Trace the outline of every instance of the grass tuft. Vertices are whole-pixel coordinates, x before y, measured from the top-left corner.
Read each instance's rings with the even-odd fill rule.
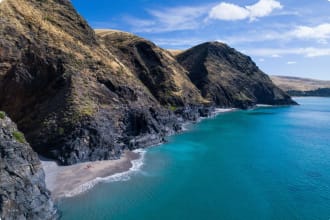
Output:
[[[0,119],[4,119],[6,115],[6,113],[2,111],[0,111]]]
[[[18,141],[20,143],[26,143],[26,138],[25,140],[24,134],[18,131],[14,131],[12,134],[16,141]]]
[[[171,105],[167,108],[169,108],[169,110],[173,112],[177,110],[178,108],[178,107]]]
[[[65,132],[64,128],[60,127],[58,130],[59,135],[63,135]]]

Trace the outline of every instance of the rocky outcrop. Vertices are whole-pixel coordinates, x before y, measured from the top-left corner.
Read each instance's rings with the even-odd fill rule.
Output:
[[[177,61],[189,71],[189,76],[191,80],[201,92],[202,96],[206,99],[216,104],[217,106],[247,108],[257,104],[282,105],[286,105],[295,104],[288,95],[272,83],[269,77],[261,71],[251,59],[251,58],[222,43],[216,42],[209,42],[194,47],[177,55]]]
[[[6,111],[26,136],[29,142],[37,152],[49,157],[59,160],[62,164],[73,164],[79,162],[92,160],[113,159],[119,157],[124,148],[133,147],[141,147],[162,140],[165,135],[175,132],[178,126],[174,114],[166,107],[162,107],[152,91],[140,80],[138,76],[117,59],[110,49],[105,48],[99,41],[94,32],[88,25],[76,12],[69,1],[65,0],[29,1],[6,0],[0,4],[1,19],[1,26],[0,55],[0,108]],[[168,100],[178,100],[175,95],[177,91],[174,87],[175,92],[168,91]],[[135,125],[145,124],[146,129],[138,129],[131,133]],[[137,137],[144,138],[144,141],[136,141]],[[150,142],[144,137],[149,137]],[[130,144],[132,140],[135,144]]]
[[[37,154],[32,149],[26,141],[23,134],[18,131],[15,124],[2,112],[0,112],[0,219],[8,220],[41,219],[39,220],[55,219],[57,218],[57,214],[50,197],[50,192],[46,189],[45,182],[45,176]]]
[[[149,90],[161,105],[179,107],[185,106],[189,104],[196,105],[206,102],[201,96],[198,90],[188,77],[188,73],[175,59],[169,52],[157,46],[153,43],[147,40],[126,32],[111,30],[97,30],[96,32],[105,46],[114,53],[119,60],[134,73]]]
[[[25,135],[17,131],[16,126],[0,111],[0,218],[5,219],[52,219],[57,217],[44,182],[44,174],[37,156],[29,146],[28,142],[36,152],[56,160],[65,165],[88,161],[119,158],[123,150],[145,147],[163,142],[165,137],[181,130],[182,123],[186,121],[196,121],[200,117],[210,116],[214,107],[233,107],[246,108],[258,104],[294,104],[289,96],[272,84],[267,75],[260,71],[250,58],[223,44],[217,43],[206,43],[179,54],[177,58],[149,41],[125,32],[103,30],[95,33],[81,16],[75,10],[69,0],[3,0],[0,5],[0,109],[5,110]]]
[[[27,1],[5,0],[0,5],[0,23],[1,27],[0,40],[0,109],[5,110],[25,135],[34,150],[43,155],[57,160],[65,165],[86,161],[118,158],[123,150],[149,146],[163,141],[165,136],[179,131],[181,123],[186,120],[195,120],[202,115],[208,115],[214,106],[239,107],[244,108],[258,103],[267,104],[288,104],[293,103],[289,97],[269,81],[268,77],[259,70],[249,58],[228,47],[210,43],[197,47],[179,55],[180,65],[172,55],[149,41],[130,34],[116,31],[99,31],[97,35],[71,5],[70,0],[31,0]]]

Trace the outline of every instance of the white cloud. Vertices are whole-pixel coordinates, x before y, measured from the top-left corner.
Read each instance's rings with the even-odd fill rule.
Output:
[[[248,10],[242,7],[238,6],[234,4],[228,3],[223,2],[216,6],[212,8],[209,14],[209,17],[213,19],[226,20],[241,20],[246,19],[248,18],[250,13],[249,12]]]
[[[292,65],[298,63],[295,61],[288,61],[287,63],[288,65]]]
[[[156,32],[158,33],[185,30],[193,30],[208,24],[206,23],[209,19],[232,20],[239,20],[248,19],[252,21],[270,14],[273,10],[282,8],[282,5],[276,0],[259,0],[257,3],[243,7],[233,4],[223,2],[215,6],[213,5],[207,4],[196,6],[184,6],[169,8],[146,10],[151,17],[150,19],[142,19],[131,17],[126,17],[125,21],[133,27],[133,32]]]
[[[272,54],[271,57],[274,58],[280,58],[281,56],[277,54]]]
[[[264,62],[266,60],[262,58],[259,59],[260,62]]]
[[[230,44],[246,43],[253,42],[261,42],[279,40],[283,41],[300,40],[311,40],[317,43],[326,45],[330,39],[330,23],[324,23],[314,26],[297,26],[290,29],[286,28],[287,30],[281,32],[272,30],[262,30],[256,33],[245,33],[245,35],[228,37],[223,39],[226,42]],[[248,35],[250,37],[245,37]]]
[[[249,49],[245,49],[244,52],[250,55],[261,56],[271,57],[273,54],[277,54],[281,56],[284,55],[301,55],[307,57],[315,57],[326,56],[330,56],[330,48],[319,48],[311,47],[308,47],[304,48],[283,48],[285,49],[279,48],[269,48]]]
[[[275,9],[279,9],[283,8],[283,7],[279,1],[273,0],[259,0],[257,3],[243,7],[234,4],[223,2],[219,4],[212,8],[209,14],[209,18],[213,19],[224,20],[239,20],[250,19],[250,21],[256,20],[258,18],[267,16],[271,14]]]
[[[325,44],[323,45],[328,44],[328,41],[325,39],[317,39],[317,43],[321,44]]]
[[[156,38],[152,40],[158,45],[166,48],[175,49],[186,49],[192,46],[200,44],[207,41],[206,39],[190,38]]]
[[[288,34],[295,38],[306,39],[326,39],[330,38],[330,23],[324,23],[317,26],[312,27],[306,26],[298,26],[296,29]]]
[[[184,30],[192,30],[200,27],[203,22],[203,17],[207,16],[210,6],[198,6],[194,7],[188,6],[183,6],[181,7],[169,8],[165,8],[161,10],[147,10],[147,12],[153,17],[150,19],[126,18],[126,21],[133,26],[135,32],[158,32],[156,33]]]
[[[246,6],[246,7],[250,12],[250,19],[254,20],[255,19],[259,17],[263,17],[268,15],[272,13],[273,10],[278,9],[282,9],[283,7],[280,2],[279,2],[275,0],[261,0],[255,4],[250,6]]]

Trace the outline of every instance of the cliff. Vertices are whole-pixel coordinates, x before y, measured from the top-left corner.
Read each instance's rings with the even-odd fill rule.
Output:
[[[16,126],[9,118],[5,116],[4,112],[0,112],[0,218],[5,220],[28,219],[44,220],[57,218],[57,214],[50,197],[50,192],[46,189],[44,172],[41,166],[38,156],[26,142],[23,134],[18,131]]]
[[[0,45],[0,109],[4,110],[17,124],[34,150],[43,155],[57,160],[65,165],[88,161],[119,158],[124,149],[131,149],[149,146],[164,141],[164,137],[180,130],[182,121],[195,120],[200,116],[208,116],[213,106],[246,108],[258,104],[294,104],[290,97],[274,85],[265,74],[260,71],[250,58],[221,43],[205,43],[179,54],[177,60],[171,54],[145,39],[123,32],[104,30],[96,34],[72,6],[69,0],[4,0],[0,5],[1,22]]]
[[[38,153],[58,160],[63,164],[72,164],[83,161],[109,159],[118,158],[124,148],[144,147],[161,142],[164,136],[173,133],[179,129],[174,114],[167,108],[162,107],[153,94],[138,77],[128,68],[108,49],[103,46],[85,20],[78,15],[68,0],[27,1],[5,0],[0,6],[2,28],[0,46],[1,50],[0,57],[0,108],[6,111],[26,136],[28,141]],[[174,91],[168,91],[166,100],[175,100],[180,90],[174,87]]]
[[[258,68],[251,58],[222,43],[216,42],[207,42],[180,53],[177,57],[178,62],[189,71],[189,76],[191,80],[201,92],[203,97],[219,106],[228,107],[232,107],[247,108],[257,104],[282,105],[290,105],[295,103],[290,96],[273,84],[269,77]]]
[[[45,187],[43,170],[35,152],[54,159],[65,165],[81,162],[119,158],[123,150],[145,147],[161,143],[167,135],[180,131],[182,123],[188,120],[196,120],[201,116],[208,116],[214,107],[230,107],[247,108],[257,104],[269,104],[280,105],[295,104],[288,95],[273,84],[270,80],[254,63],[250,58],[221,43],[211,42],[200,45],[185,51],[168,52],[147,40],[125,32],[106,30],[99,30],[95,33],[88,24],[75,10],[69,0],[2,0],[0,6],[0,109],[6,112],[24,134],[20,133],[8,117],[0,111],[0,217],[4,219],[52,219],[57,217],[49,193]]]
[[[106,47],[113,52],[124,65],[130,69],[151,92],[161,105],[177,106],[184,106],[189,104],[196,105],[206,103],[201,96],[198,90],[188,77],[188,73],[175,59],[169,52],[157,46],[152,42],[129,33],[112,30],[97,30],[96,32]]]

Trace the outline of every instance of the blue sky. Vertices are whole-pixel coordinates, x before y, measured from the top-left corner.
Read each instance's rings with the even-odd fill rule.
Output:
[[[72,0],[79,13],[85,17],[93,28],[104,28],[117,29],[132,32],[153,41],[160,46],[167,49],[185,49],[206,41],[221,41],[252,57],[259,67],[268,74],[297,76],[330,80],[330,0],[227,0],[223,1],[211,0],[157,0],[123,0],[119,1],[105,0],[84,1],[78,0]]]

